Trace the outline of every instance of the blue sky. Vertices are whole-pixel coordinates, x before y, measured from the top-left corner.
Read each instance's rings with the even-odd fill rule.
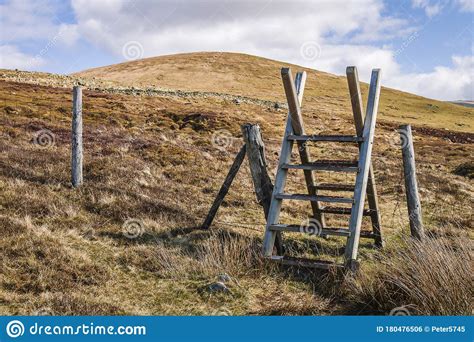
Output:
[[[357,65],[362,80],[368,80],[371,68],[380,67],[383,71],[383,85],[442,100],[474,99],[473,72],[474,0],[409,0],[399,1],[365,0],[340,1],[224,0],[191,1],[177,0],[73,0],[69,1],[49,0],[0,0],[0,68],[68,73],[145,57],[191,51],[225,51],[242,52],[290,62],[337,74],[344,74],[346,65]]]

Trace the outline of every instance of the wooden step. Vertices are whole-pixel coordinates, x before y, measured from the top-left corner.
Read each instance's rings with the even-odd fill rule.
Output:
[[[304,258],[300,258],[276,256],[271,256],[270,260],[277,262],[283,265],[302,267],[311,268],[324,269],[328,270],[329,269],[335,269],[333,268],[343,269],[344,265],[329,261],[323,260],[317,260]]]
[[[346,215],[350,215],[351,213],[351,208],[335,207],[323,207],[319,209],[323,213],[337,214]],[[363,214],[365,216],[370,216],[371,214],[370,210],[368,209],[364,209]]]
[[[337,191],[341,191],[354,192],[354,185],[348,184],[341,184],[323,183],[319,183],[321,184],[317,184],[314,188],[316,190],[320,190]]]
[[[289,135],[286,140],[297,141],[305,141],[326,142],[363,142],[364,138],[362,137],[346,135]]]
[[[331,196],[327,196],[300,194],[293,194],[281,193],[275,195],[276,200],[277,199],[298,200],[304,200],[316,202],[320,202],[343,203],[353,203],[353,199],[352,198],[348,198]]]
[[[310,235],[323,236],[331,235],[336,236],[345,236],[347,237],[351,235],[348,229],[342,228],[323,228],[318,230],[316,227],[312,226],[296,225],[276,224],[271,226],[270,224],[269,229],[273,231],[279,231],[294,232],[305,233]]]
[[[280,224],[269,225],[268,229],[273,231],[288,232],[305,233],[310,235],[321,236],[340,236],[347,237],[351,236],[351,232],[346,228],[335,228],[329,227],[320,229],[319,231],[315,230],[315,227],[309,226],[292,225]],[[365,230],[361,230],[360,235],[361,238],[369,238],[373,239],[376,237],[372,231]]]
[[[328,171],[351,172],[358,172],[358,161],[326,160],[318,161],[300,164],[284,164],[280,167],[286,169],[296,169],[322,171]]]

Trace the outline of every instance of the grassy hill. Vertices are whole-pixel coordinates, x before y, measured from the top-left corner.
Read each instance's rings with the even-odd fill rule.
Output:
[[[284,101],[284,95],[281,84],[280,67],[289,66],[295,69],[308,71],[308,79],[305,95],[305,107],[307,111],[312,109],[336,111],[336,114],[349,111],[347,99],[347,82],[345,78],[307,68],[300,67],[287,63],[244,54],[230,53],[191,53],[150,58],[92,69],[77,73],[78,76],[93,77],[102,80],[112,81],[118,85],[124,85],[142,87],[154,87],[195,91],[226,93],[276,101]],[[463,108],[451,103],[434,100],[383,87],[382,89],[379,116],[381,120],[427,125],[431,127],[467,132],[474,132],[474,110],[470,108]],[[362,90],[365,100],[367,95],[367,85],[363,83]]]
[[[260,258],[264,224],[263,212],[255,198],[246,161],[209,231],[198,230],[242,142],[239,125],[247,122],[258,123],[262,129],[270,172],[273,178],[287,110],[273,104],[285,102],[278,74],[283,63],[238,54],[197,54],[159,57],[92,70],[70,76],[0,70],[0,222],[2,266],[0,270],[0,314],[139,314],[212,315],[277,314],[299,315],[388,313],[396,307],[406,306],[414,314],[470,314],[472,310],[472,285],[471,259],[473,186],[472,175],[472,109],[436,101],[384,88],[373,157],[387,247],[380,251],[373,248],[369,239],[360,242],[361,274],[351,280],[335,274],[277,267]],[[345,79],[310,70],[303,109],[307,132],[348,134],[354,131]],[[407,241],[408,227],[404,199],[404,187],[396,128],[400,122],[413,122],[418,172],[425,224],[430,238],[423,246]],[[84,87],[84,186],[78,190],[70,187],[71,87],[79,81]],[[344,239],[333,237],[327,239],[286,233],[285,243],[292,255],[340,260]],[[357,148],[329,144],[311,146],[312,155],[318,159],[352,159]],[[289,203],[281,216],[284,221],[299,224],[308,218],[308,203]],[[232,279],[226,282],[229,292],[211,292],[208,286],[223,278],[224,272]],[[303,191],[303,174],[296,171],[289,180],[290,191]],[[333,217],[330,225],[347,225],[347,217]],[[353,182],[353,178],[329,175],[337,181]],[[416,292],[406,291],[407,286],[421,289]]]

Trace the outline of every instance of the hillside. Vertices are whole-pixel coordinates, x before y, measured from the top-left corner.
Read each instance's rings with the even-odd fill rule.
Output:
[[[279,77],[281,63],[244,55],[193,54],[161,57],[101,68],[70,76],[7,70],[0,70],[0,252],[2,259],[0,274],[0,314],[115,315],[294,315],[387,314],[394,308],[408,305],[413,314],[470,314],[472,310],[472,248],[474,184],[472,179],[473,133],[473,109],[383,89],[380,119],[377,124],[373,158],[387,247],[379,252],[366,239],[360,243],[361,273],[354,279],[343,278],[336,274],[275,267],[260,258],[264,224],[263,211],[256,201],[246,160],[209,232],[198,229],[242,143],[240,125],[247,122],[258,123],[262,129],[270,175],[274,177],[285,119],[284,94]],[[345,79],[310,70],[302,111],[308,132],[349,134],[354,131]],[[407,240],[408,229],[397,127],[400,122],[414,123],[415,147],[424,218],[430,241],[420,247]],[[78,190],[70,187],[71,87],[78,82],[84,85],[84,186]],[[297,234],[286,234],[285,245],[295,256],[340,258],[344,240],[335,236],[325,239]],[[331,144],[311,146],[314,159],[350,159],[358,149]],[[298,224],[306,220],[309,206],[303,202],[284,206],[283,219]],[[304,175],[296,171],[288,182],[290,190],[301,191]],[[208,285],[225,278],[224,273],[231,277],[225,282],[230,292],[211,292]],[[419,291],[406,293],[403,281],[416,285]],[[347,217],[335,217],[330,224],[345,225]],[[162,73],[161,82],[153,81],[155,73]],[[194,73],[208,64],[207,72]]]
[[[228,53],[191,53],[149,58],[78,72],[76,76],[93,77],[102,80],[111,81],[118,85],[124,85],[140,87],[153,87],[191,91],[216,92],[284,102],[284,94],[282,90],[279,70],[283,65],[308,71],[308,80],[305,95],[305,105],[309,110],[316,108],[321,111],[341,109],[347,112],[347,82],[345,78],[281,62],[244,54]],[[474,132],[474,110],[470,108],[463,108],[450,103],[434,100],[387,88],[382,88],[379,118],[386,121],[429,125],[430,127],[443,128],[464,132]],[[362,85],[363,96],[367,96],[367,84]]]

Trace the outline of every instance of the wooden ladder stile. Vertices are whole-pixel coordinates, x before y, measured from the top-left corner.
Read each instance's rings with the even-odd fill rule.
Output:
[[[362,116],[363,109],[356,67],[347,67],[347,75],[356,131],[356,136],[328,135],[306,135],[300,108],[306,79],[306,72],[298,72],[294,84],[290,68],[282,68],[281,74],[289,109],[285,130],[265,232],[263,247],[264,256],[288,265],[295,265],[320,268],[341,267],[352,270],[357,269],[357,256],[360,237],[373,239],[376,246],[382,246],[382,237],[380,225],[380,215],[371,157],[380,91],[380,70],[374,69],[371,77],[365,122]],[[334,235],[347,238],[344,257],[345,261],[343,265],[325,261],[309,259],[300,259],[283,255],[273,256],[276,233],[284,232],[300,232],[307,233],[314,229],[314,218],[316,221],[317,235],[322,236]],[[356,143],[359,148],[359,159],[354,161],[326,160],[312,162],[306,142],[317,142]],[[301,225],[283,224],[279,222],[282,200],[297,200],[310,201],[313,213],[309,225]],[[314,175],[316,171],[331,172],[356,172],[356,180],[354,185],[346,184],[316,183]],[[292,194],[284,192],[289,169],[303,170],[308,194]],[[348,228],[332,228],[326,226],[324,214],[350,215]],[[290,164],[293,142],[297,143],[301,164]],[[352,192],[354,197],[345,197],[330,195],[321,195],[318,191]],[[372,231],[361,231],[362,220],[363,216],[370,216],[372,223]],[[350,204],[352,208],[346,207],[324,206],[320,203],[343,203]],[[366,194],[368,198],[369,209],[364,208]]]

